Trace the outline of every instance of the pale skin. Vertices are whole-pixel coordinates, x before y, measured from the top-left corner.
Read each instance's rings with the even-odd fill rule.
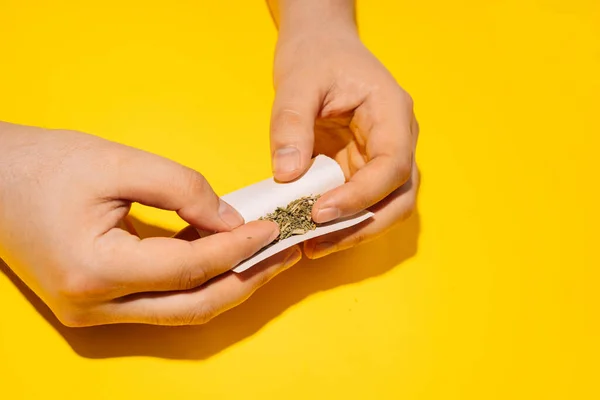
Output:
[[[322,196],[313,208],[313,219],[319,224],[353,214],[368,208],[376,214],[372,221],[306,242],[304,246],[305,254],[311,258],[318,258],[377,238],[408,217],[414,208],[419,180],[415,154],[419,129],[413,110],[412,99],[397,83],[392,76],[360,41],[355,21],[355,5],[353,0],[269,0],[274,17],[280,28],[274,63],[274,81],[276,93],[271,122],[271,145],[275,177],[283,182],[295,179],[307,169],[312,156],[319,153],[331,156],[340,164],[347,178],[346,184]]]
[[[221,201],[201,174],[168,159],[83,133],[0,123],[0,257],[52,310],[64,325],[76,327],[121,323],[140,323],[166,325],[199,325],[246,300],[255,290],[302,258],[297,246],[278,254],[240,275],[230,269],[272,241],[279,234],[276,224],[266,221],[245,222],[231,206]],[[344,0],[284,0],[269,2],[280,30],[275,59],[274,77],[276,96],[272,113],[271,136],[274,176],[281,181],[293,180],[305,171],[313,154],[322,153],[335,157],[348,178],[348,183],[324,195],[316,204],[312,216],[318,222],[325,222],[369,208],[376,213],[372,222],[304,243],[307,257],[317,258],[377,237],[410,215],[415,201],[418,176],[414,155],[418,130],[410,99],[375,57],[361,44],[356,31],[353,2]],[[139,238],[122,227],[132,202],[176,212],[190,226],[171,238]],[[195,228],[218,233],[200,239]]]
[[[0,255],[21,279],[42,298],[65,325],[74,327],[128,322],[167,325],[201,324],[248,298],[257,288],[300,259],[300,250],[292,249],[266,261],[248,274],[234,274],[230,269],[272,241],[278,233],[277,225],[266,221],[244,222],[234,209],[219,199],[205,179],[197,172],[161,157],[78,132],[48,130],[0,123],[0,226]],[[220,233],[201,239],[190,229],[183,230],[177,238],[140,238],[119,227],[132,202],[174,211],[191,226]]]

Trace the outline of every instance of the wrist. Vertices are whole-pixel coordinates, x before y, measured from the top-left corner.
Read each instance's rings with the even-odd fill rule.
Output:
[[[14,153],[15,149],[19,144],[19,140],[23,140],[22,135],[20,131],[24,128],[24,126],[0,121],[0,161],[7,160]]]
[[[355,0],[279,0],[276,7],[272,7],[273,14],[279,28],[279,38],[284,40],[301,37],[312,37],[316,39],[334,36],[358,37],[358,32],[355,15]]]

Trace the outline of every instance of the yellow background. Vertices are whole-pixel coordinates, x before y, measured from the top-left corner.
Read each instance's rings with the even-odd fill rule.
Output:
[[[36,300],[32,304],[6,276],[0,273],[0,399],[192,398],[243,399],[265,398],[484,399],[600,399],[598,210],[599,205],[600,4],[597,0],[423,1],[361,1],[359,18],[363,39],[414,97],[422,132],[417,156],[424,176],[417,213],[404,226],[375,243],[316,262],[302,262],[259,291],[249,302],[202,327],[175,329],[137,327],[63,328]],[[268,125],[272,98],[271,63],[276,34],[264,1],[148,1],[0,0],[0,119],[12,122],[82,130],[160,154],[200,170],[221,194],[270,176]],[[171,230],[184,226],[174,215],[135,207],[134,213],[145,223]]]

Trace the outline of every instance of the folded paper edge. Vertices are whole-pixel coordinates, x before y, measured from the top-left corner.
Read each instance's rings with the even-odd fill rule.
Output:
[[[259,263],[295,245],[311,239],[351,227],[365,221],[375,215],[369,211],[363,212],[348,218],[317,227],[317,229],[306,233],[302,235],[292,236],[275,244],[274,246],[265,248],[242,262],[232,269],[233,272],[240,273],[245,271]]]

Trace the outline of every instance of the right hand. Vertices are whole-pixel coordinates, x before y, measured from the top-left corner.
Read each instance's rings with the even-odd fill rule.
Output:
[[[277,225],[267,221],[245,223],[238,213],[216,195],[201,174],[167,159],[93,136],[71,131],[51,130],[0,123],[0,256],[27,285],[48,305],[63,324],[76,327],[118,323],[141,323],[167,325],[201,324],[244,301],[259,287],[302,258],[299,248],[293,247],[239,275],[229,270],[268,244],[278,235]],[[141,239],[118,227],[130,211],[131,202],[173,211],[193,227],[218,233],[202,239],[160,238]],[[196,229],[186,229],[188,234]]]

